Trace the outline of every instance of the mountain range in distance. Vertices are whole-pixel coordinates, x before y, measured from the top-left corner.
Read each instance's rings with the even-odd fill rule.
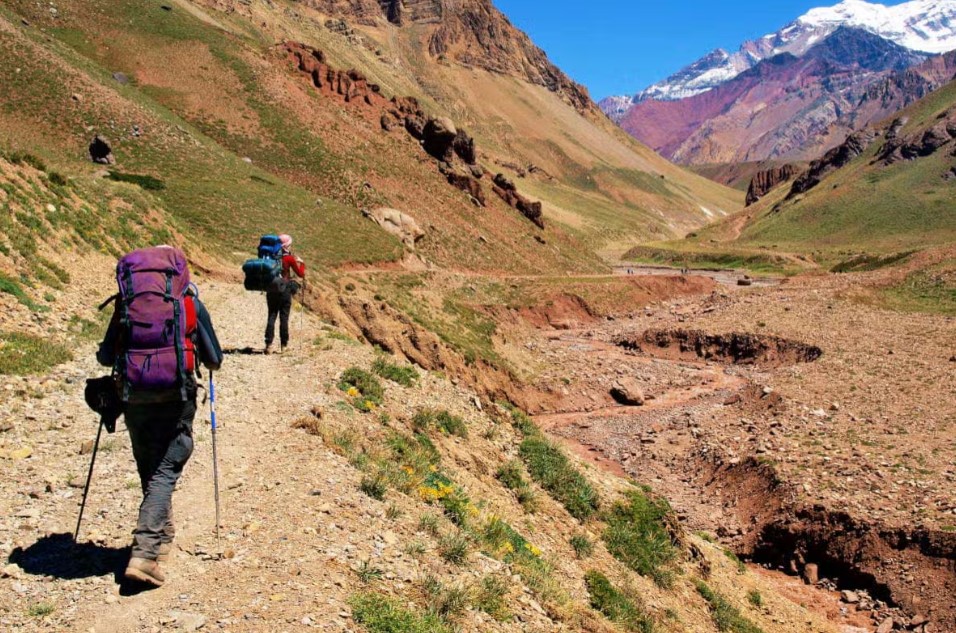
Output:
[[[811,160],[841,142],[848,133],[892,114],[937,89],[956,75],[956,57],[941,54],[956,48],[956,0],[916,0],[892,7],[855,0],[847,0],[833,7],[813,9],[779,31],[745,43],[734,54],[717,49],[672,76],[630,97],[610,97],[600,102],[601,109],[633,136],[675,162],[692,165],[769,160]]]

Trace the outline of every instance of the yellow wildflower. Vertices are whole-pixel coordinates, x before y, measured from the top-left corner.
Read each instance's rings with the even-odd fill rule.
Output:
[[[537,557],[541,556],[541,550],[529,542],[526,542],[524,546],[531,554]]]
[[[360,391],[354,386],[352,386],[347,390],[347,395],[351,397],[357,397],[360,395]]]

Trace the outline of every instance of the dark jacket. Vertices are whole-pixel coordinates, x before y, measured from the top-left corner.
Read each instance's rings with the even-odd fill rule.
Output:
[[[196,312],[197,327],[193,337],[193,343],[195,347],[196,360],[211,371],[219,370],[223,360],[223,353],[207,309],[198,297],[193,296]],[[114,311],[113,316],[96,354],[97,361],[104,366],[111,367],[115,366],[119,349],[118,342],[121,330],[118,317],[118,311]],[[166,392],[133,393],[129,401],[142,403],[153,402],[162,402],[182,399],[181,392],[179,389]],[[193,373],[187,376],[185,388],[188,395],[194,398],[197,391],[196,377]]]

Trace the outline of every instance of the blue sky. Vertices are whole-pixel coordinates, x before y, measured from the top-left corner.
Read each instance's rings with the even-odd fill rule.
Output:
[[[715,48],[734,50],[744,41],[778,30],[813,7],[836,5],[839,0],[727,0],[722,1],[682,0],[494,0],[495,4],[520,28],[528,33],[536,43],[546,51],[554,62],[573,78],[587,86],[596,100],[614,94],[631,94],[671,74]],[[900,4],[902,0],[884,0],[882,4],[891,5]]]

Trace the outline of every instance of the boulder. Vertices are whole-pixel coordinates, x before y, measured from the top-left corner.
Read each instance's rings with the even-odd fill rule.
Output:
[[[474,139],[463,130],[459,130],[453,142],[453,148],[455,153],[468,165],[475,165],[477,162],[477,153]]]
[[[113,165],[116,163],[109,141],[101,135],[96,135],[89,145],[89,154],[93,162],[98,164]]]
[[[611,388],[610,393],[616,402],[626,406],[640,406],[644,404],[645,398],[643,391],[638,381],[633,378],[624,378],[620,380]]]
[[[370,210],[364,210],[363,214],[377,223],[386,231],[396,236],[409,248],[414,248],[416,243],[422,239],[425,234],[413,217],[398,210],[383,207]]]
[[[427,153],[441,161],[451,161],[453,154],[453,147],[458,134],[458,130],[453,121],[446,117],[428,119],[424,127],[422,138],[423,146]]]

